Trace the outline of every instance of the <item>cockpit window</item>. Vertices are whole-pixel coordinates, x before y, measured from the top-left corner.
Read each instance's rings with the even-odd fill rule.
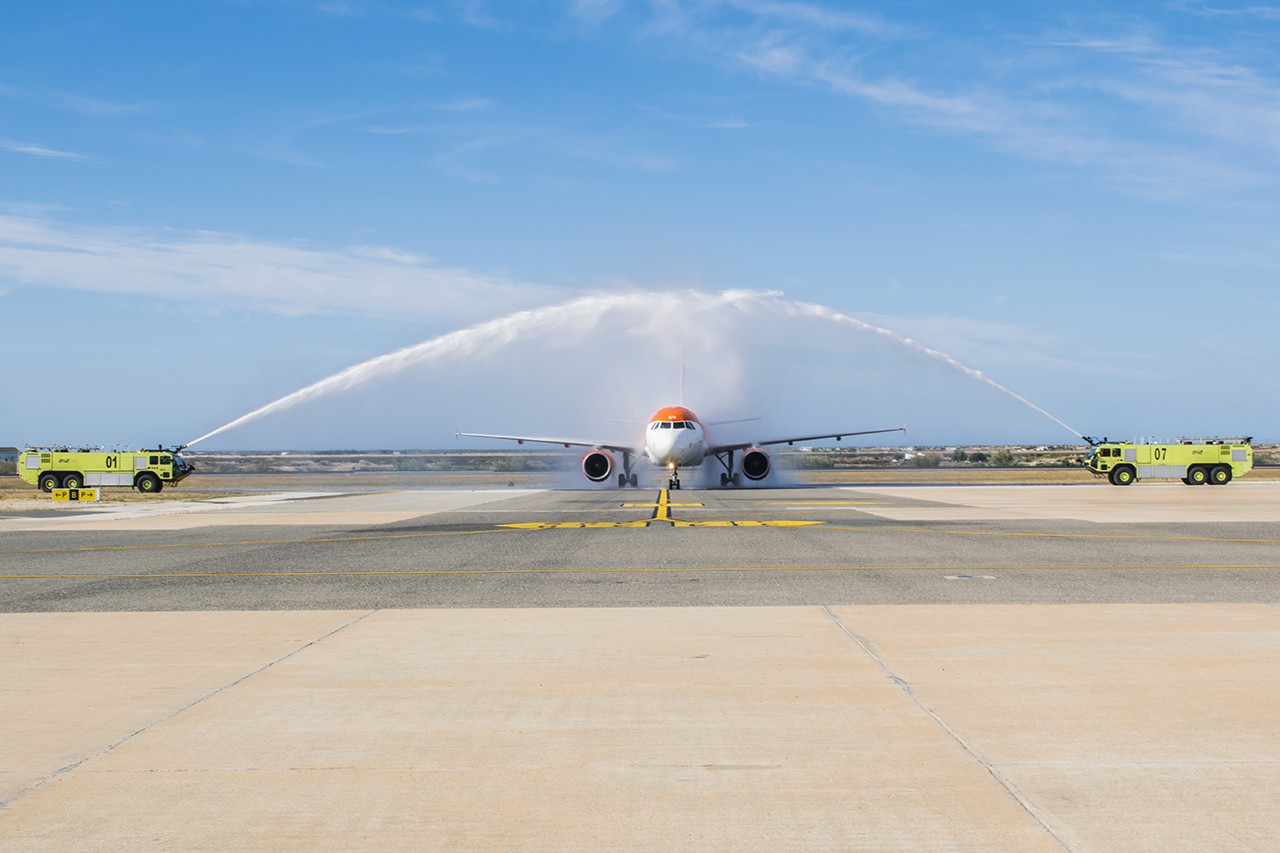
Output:
[[[686,423],[682,421],[676,421],[678,422],[673,422],[672,427],[676,429],[682,429],[686,428]]]
[[[663,429],[668,429],[672,428],[672,424],[669,422],[663,422],[659,425]]]

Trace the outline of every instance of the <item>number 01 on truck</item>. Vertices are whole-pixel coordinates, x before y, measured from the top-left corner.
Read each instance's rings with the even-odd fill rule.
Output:
[[[18,457],[18,475],[47,493],[59,488],[76,489],[84,487],[127,486],[145,493],[158,493],[167,485],[174,485],[189,476],[195,469],[177,454],[181,447],[174,449],[105,451],[101,448],[29,447]]]

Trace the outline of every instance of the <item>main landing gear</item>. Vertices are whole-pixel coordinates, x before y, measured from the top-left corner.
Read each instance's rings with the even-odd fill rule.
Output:
[[[720,483],[721,487],[726,487],[730,485],[736,487],[740,486],[740,474],[733,471],[734,461],[733,451],[729,450],[722,454],[717,454],[716,459],[724,466],[726,470],[720,474]]]
[[[631,453],[623,451],[623,462],[624,472],[618,475],[618,488],[624,488],[629,485],[634,488],[638,488],[638,474],[632,472],[632,468]]]

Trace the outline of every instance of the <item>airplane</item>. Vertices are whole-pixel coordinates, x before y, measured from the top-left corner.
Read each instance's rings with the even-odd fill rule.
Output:
[[[658,410],[647,423],[641,449],[634,446],[574,439],[484,434],[456,432],[457,436],[553,444],[561,444],[565,447],[586,447],[591,449],[582,457],[581,468],[587,479],[595,483],[608,481],[616,468],[613,453],[622,454],[622,470],[618,475],[618,487],[638,487],[638,474],[633,471],[633,457],[643,456],[656,465],[668,469],[670,489],[680,489],[679,471],[681,467],[699,467],[707,457],[714,457],[725,469],[720,475],[720,486],[741,486],[740,474],[753,482],[763,480],[771,471],[771,458],[763,447],[829,438],[841,441],[843,437],[905,431],[905,427],[811,435],[750,442],[716,443],[709,436],[707,427],[759,419],[751,418],[734,421],[709,422],[705,426],[693,411],[683,406],[668,406]],[[740,472],[734,470],[736,453],[740,456],[737,462]]]

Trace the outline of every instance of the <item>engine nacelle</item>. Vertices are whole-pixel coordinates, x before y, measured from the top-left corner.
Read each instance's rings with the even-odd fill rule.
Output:
[[[771,469],[770,455],[759,447],[752,447],[743,452],[740,461],[740,467],[742,472],[748,479],[757,481],[766,477]]]
[[[610,476],[614,467],[613,459],[609,453],[599,450],[593,450],[584,456],[582,460],[582,469],[585,476],[593,482],[601,482],[607,480]]]

